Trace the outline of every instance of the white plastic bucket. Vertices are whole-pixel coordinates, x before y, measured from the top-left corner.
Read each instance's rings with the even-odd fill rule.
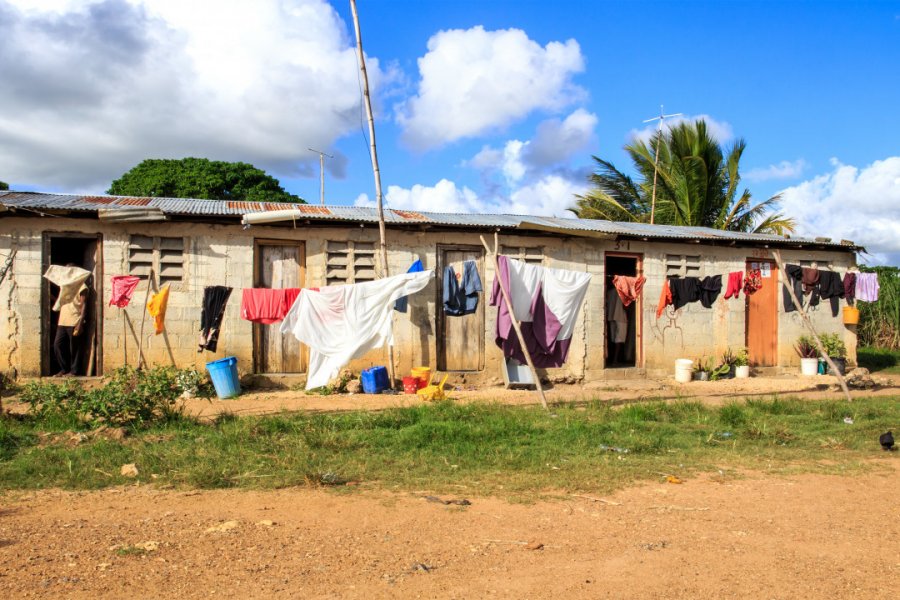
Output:
[[[735,366],[735,378],[749,378],[750,372],[750,367],[747,365],[740,366]]]
[[[693,360],[687,359],[677,359],[675,362],[675,380],[680,383],[687,383],[691,381],[693,368]]]
[[[801,358],[800,362],[801,364],[801,374],[804,376],[813,376],[817,375],[818,371],[818,358]]]

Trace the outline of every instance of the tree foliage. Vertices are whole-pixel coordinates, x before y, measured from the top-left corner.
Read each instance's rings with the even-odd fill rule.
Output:
[[[114,181],[106,193],[114,195],[208,199],[306,203],[303,199],[284,190],[278,180],[252,165],[241,162],[212,161],[201,158],[185,158],[181,159],[146,159]]]
[[[780,194],[755,204],[748,188],[739,193],[741,181],[739,165],[746,143],[742,138],[724,150],[710,134],[704,120],[680,123],[660,136],[653,136],[649,144],[639,139],[625,146],[637,175],[636,180],[618,170],[613,163],[596,157],[597,168],[590,178],[593,188],[583,196],[577,196],[576,206],[569,209],[580,217],[621,221],[650,222],[654,176],[654,161],[658,145],[659,154],[654,223],[659,224],[701,226],[734,231],[783,234],[794,231],[794,220],[774,211],[780,198]]]
[[[0,181],[0,190],[8,190],[9,188],[8,184],[6,182]]]

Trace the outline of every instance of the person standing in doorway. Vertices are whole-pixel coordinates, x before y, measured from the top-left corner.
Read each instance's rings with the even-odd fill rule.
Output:
[[[53,348],[60,370],[56,375],[57,377],[81,375],[83,353],[86,325],[89,288],[86,280],[80,287],[70,302],[60,306],[58,323]]]

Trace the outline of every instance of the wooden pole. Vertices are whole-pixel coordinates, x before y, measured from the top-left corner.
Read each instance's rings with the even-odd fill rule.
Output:
[[[127,347],[127,326],[125,309],[120,307],[120,311],[122,315],[123,343],[123,366],[127,366],[128,362]]]
[[[542,405],[545,410],[549,410],[545,395],[540,380],[521,331],[520,324],[516,318],[510,298],[502,279],[500,276],[500,270],[498,258],[499,236],[496,231],[494,234],[494,247],[493,251],[489,247],[484,236],[480,236],[481,241],[487,252],[492,256],[493,260],[496,277],[514,329],[519,341],[536,386],[537,391]]]
[[[364,99],[367,115],[370,140],[370,156],[372,163],[375,186],[379,231],[382,278],[389,276],[389,271],[386,246],[386,230],[384,218],[382,186],[376,148],[376,142],[374,122],[367,74],[362,46],[361,33],[357,9],[355,0],[349,0],[353,17],[357,46],[357,54],[363,87]],[[395,388],[394,357],[393,345],[389,344],[388,370],[391,388]]]
[[[650,224],[654,224],[655,212],[655,205],[657,185],[659,152],[662,139],[662,120],[661,118],[659,129],[654,164],[654,178],[652,192]]]
[[[775,260],[779,270],[779,277],[782,284],[787,290],[792,300],[804,323],[811,333],[815,341],[820,354],[826,361],[832,371],[836,375],[846,397],[848,402],[852,402],[852,397],[844,377],[840,372],[831,358],[827,353],[801,301],[797,297],[791,285],[789,285],[779,250],[769,250]]]
[[[144,325],[146,317],[148,300],[153,278],[153,270],[151,269],[148,277],[147,288],[143,305],[139,339],[139,349],[138,364],[137,368],[140,369],[144,362],[144,357],[142,352],[143,340]]]

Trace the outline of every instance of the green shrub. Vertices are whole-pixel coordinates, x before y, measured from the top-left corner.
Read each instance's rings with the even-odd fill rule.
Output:
[[[875,302],[859,302],[855,305],[860,309],[860,322],[858,330],[860,346],[869,346],[893,350],[900,350],[900,267],[862,267],[861,271],[877,273],[879,285],[879,299]]]
[[[158,422],[170,421],[181,416],[182,412],[178,402],[183,390],[180,381],[184,380],[183,372],[171,367],[160,367],[144,370],[136,370],[131,367],[121,367],[110,376],[103,387],[85,391],[77,381],[70,380],[60,383],[33,382],[25,385],[21,398],[30,405],[30,412],[40,419],[58,418],[81,421],[90,425],[143,426]],[[199,392],[208,394],[207,386],[200,385]]]

